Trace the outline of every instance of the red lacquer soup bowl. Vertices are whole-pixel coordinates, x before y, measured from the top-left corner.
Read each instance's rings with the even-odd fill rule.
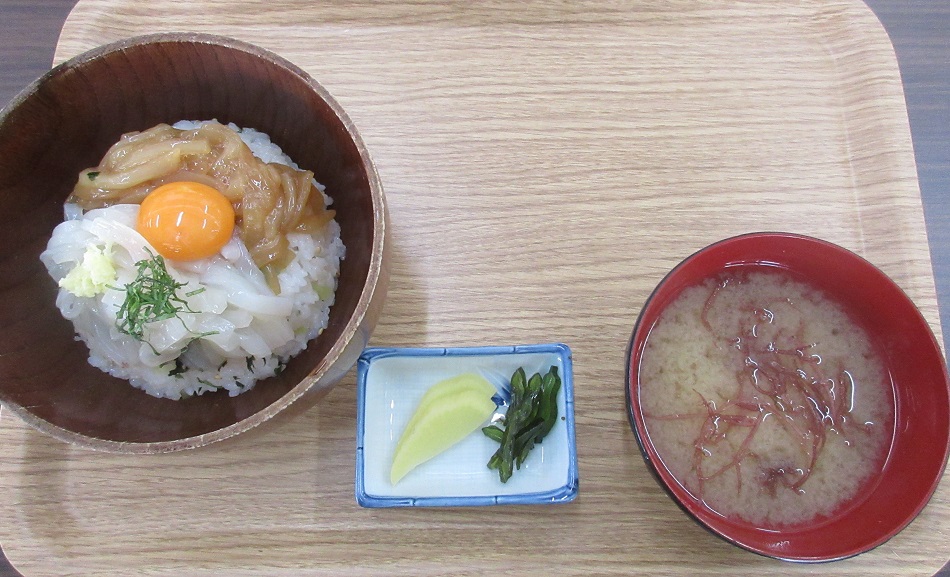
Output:
[[[950,442],[950,389],[944,355],[926,320],[897,284],[866,260],[834,244],[814,238],[785,233],[753,233],[720,241],[688,257],[663,279],[643,307],[631,339],[628,355],[626,393],[629,420],[649,469],[673,500],[690,516],[718,536],[744,549],[778,559],[802,562],[832,561],[856,555],[880,545],[906,527],[929,501],[946,467]],[[894,403],[892,436],[881,468],[863,483],[855,496],[826,515],[789,525],[764,527],[721,514],[703,502],[699,491],[689,490],[676,479],[653,444],[641,400],[641,372],[645,343],[663,311],[687,288],[730,271],[750,271],[777,268],[818,290],[845,310],[850,319],[864,329],[873,342],[890,377]]]

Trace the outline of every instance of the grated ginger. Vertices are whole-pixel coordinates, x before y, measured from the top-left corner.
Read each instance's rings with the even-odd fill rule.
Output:
[[[63,278],[59,282],[60,287],[79,297],[93,297],[104,292],[111,285],[116,281],[117,275],[111,256],[111,247],[102,248],[95,245],[87,247],[80,264],[75,267]]]

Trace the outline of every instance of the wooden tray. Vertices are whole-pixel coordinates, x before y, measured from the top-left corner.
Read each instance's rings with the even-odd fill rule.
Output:
[[[389,200],[394,245],[391,290],[374,345],[455,346],[563,341],[574,349],[580,496],[571,505],[450,510],[367,510],[354,500],[355,392],[353,373],[320,405],[277,431],[205,450],[145,458],[83,452],[35,432],[7,414],[0,421],[0,542],[10,561],[26,575],[237,575],[700,574],[932,575],[950,556],[950,495],[945,481],[921,516],[890,542],[857,558],[817,567],[782,563],[739,550],[705,532],[680,512],[647,472],[627,422],[624,406],[624,355],[639,309],[658,280],[683,257],[715,240],[753,230],[784,230],[819,236],[861,253],[893,277],[917,303],[940,337],[934,285],[903,95],[894,53],[882,27],[860,0],[704,3],[690,0],[622,3],[576,2],[322,3],[309,0],[247,1],[81,0],[66,23],[55,57],[58,62],[102,43],[141,33],[190,30],[230,35],[278,52],[307,70],[334,94],[354,119],[377,163]]]

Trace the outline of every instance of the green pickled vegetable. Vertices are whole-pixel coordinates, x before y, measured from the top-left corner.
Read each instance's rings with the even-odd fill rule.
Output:
[[[516,370],[511,379],[511,401],[503,421],[504,429],[495,424],[481,429],[485,435],[499,443],[499,447],[488,462],[487,467],[498,471],[500,480],[504,483],[510,479],[516,469],[520,468],[535,445],[540,443],[553,427],[558,417],[557,396],[562,383],[556,367],[552,366],[546,375],[536,373],[528,379],[523,367]]]

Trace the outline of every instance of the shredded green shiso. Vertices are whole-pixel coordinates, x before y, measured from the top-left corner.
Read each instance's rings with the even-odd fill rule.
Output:
[[[171,318],[180,318],[181,311],[195,313],[177,292],[186,285],[178,282],[168,273],[163,256],[150,253],[151,257],[136,262],[137,275],[135,279],[124,286],[125,299],[118,312],[116,325],[118,330],[140,341],[144,341],[144,331],[147,324]],[[204,287],[184,294],[185,298],[204,292]]]

